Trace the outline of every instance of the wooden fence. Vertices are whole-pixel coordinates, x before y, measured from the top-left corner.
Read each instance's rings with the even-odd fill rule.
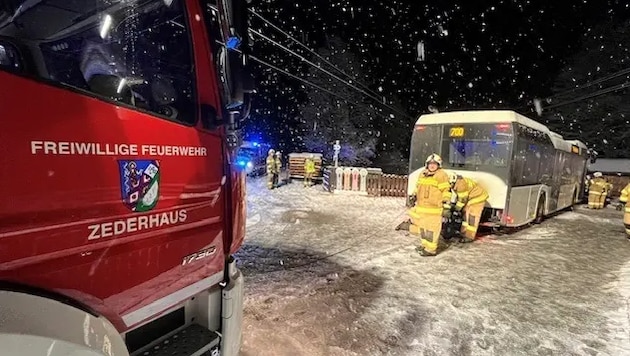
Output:
[[[384,174],[380,176],[381,182],[381,187],[380,191],[382,196],[403,197],[407,197],[407,190],[408,178],[407,176],[387,174]]]
[[[622,175],[612,175],[604,174],[604,177],[608,182],[613,184],[613,188],[611,194],[612,197],[616,197],[620,196],[622,188],[623,189],[629,182],[630,184],[630,176]]]
[[[342,193],[351,193],[364,194],[370,196],[407,197],[407,176],[387,174],[383,174],[381,169],[375,168],[341,167],[325,167],[323,172],[324,190],[331,192]]]

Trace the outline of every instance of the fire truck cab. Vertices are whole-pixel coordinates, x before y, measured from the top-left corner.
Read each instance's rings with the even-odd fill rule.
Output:
[[[247,0],[0,0],[0,235],[0,355],[238,355],[241,342],[243,278],[232,255],[238,250],[245,236],[245,175],[232,164],[239,144],[239,124],[248,114],[251,82],[247,69]]]

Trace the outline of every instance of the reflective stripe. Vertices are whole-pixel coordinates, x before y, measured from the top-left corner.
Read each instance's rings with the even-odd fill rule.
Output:
[[[624,211],[625,209],[625,213],[630,213],[630,207],[625,207]]]
[[[456,204],[456,208],[460,209],[464,207],[465,203],[464,203],[460,201],[459,200]]]
[[[469,192],[467,191],[463,192],[458,192],[457,194],[459,198],[465,198],[469,196]]]
[[[441,214],[443,209],[441,208],[433,208],[421,207],[417,207],[413,209],[415,211],[414,212],[434,215],[438,215]]]
[[[476,227],[474,226],[472,226],[468,224],[465,226],[466,230],[471,231],[475,231],[476,229]],[[462,225],[463,227],[463,224]]]
[[[590,191],[589,190],[589,195],[600,195],[604,194],[602,192]]]
[[[424,185],[429,186],[438,187],[438,185],[437,181],[433,178],[420,178],[418,182],[418,185]]]
[[[471,199],[468,201],[468,205],[472,205],[486,201],[488,198],[488,194],[486,193],[478,197]]]
[[[442,190],[444,189],[448,189],[450,186],[451,185],[447,182],[442,182],[444,183],[440,183],[437,185],[438,189]]]

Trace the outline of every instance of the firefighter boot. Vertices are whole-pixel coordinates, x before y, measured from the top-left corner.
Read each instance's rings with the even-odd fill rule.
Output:
[[[424,257],[432,257],[437,255],[432,253],[431,253],[425,250],[424,248],[420,247],[416,247],[415,249],[417,253]]]
[[[398,225],[395,229],[397,231],[402,230],[409,231],[409,226],[410,228],[411,222],[408,220],[407,220]]]

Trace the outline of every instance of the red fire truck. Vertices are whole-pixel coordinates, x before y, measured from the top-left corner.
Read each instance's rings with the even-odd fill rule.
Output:
[[[232,256],[244,239],[245,212],[244,175],[231,164],[239,143],[238,124],[247,116],[251,81],[247,71],[247,0],[0,0],[0,237],[0,355],[237,355],[241,341],[243,279]]]

